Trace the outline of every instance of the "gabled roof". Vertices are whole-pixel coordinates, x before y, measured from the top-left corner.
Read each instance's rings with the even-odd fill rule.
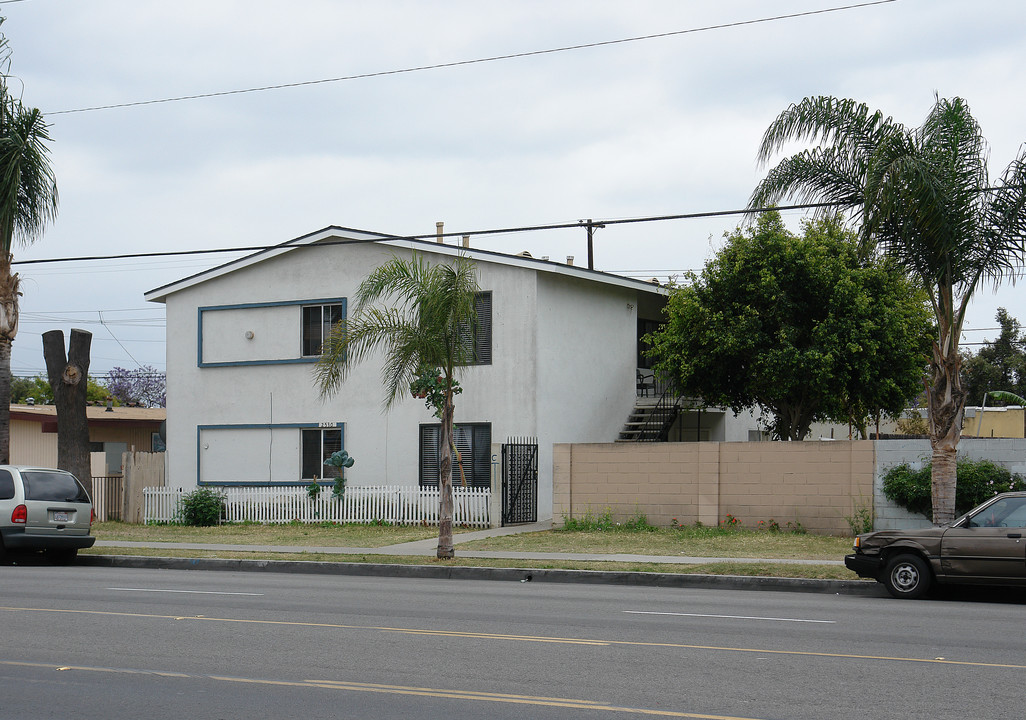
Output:
[[[169,295],[267,260],[314,245],[320,245],[374,242],[383,245],[453,256],[463,255],[477,262],[499,264],[512,267],[518,267],[661,295],[667,295],[667,289],[651,282],[522,255],[515,255],[418,239],[397,237],[336,226],[329,227],[285,242],[148,291],[144,296],[147,301],[164,302]]]

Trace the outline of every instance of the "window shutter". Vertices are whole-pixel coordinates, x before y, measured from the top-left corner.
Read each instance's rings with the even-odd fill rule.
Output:
[[[438,486],[439,482],[438,471],[439,462],[438,447],[440,432],[440,425],[420,425],[420,459],[419,478],[421,486]]]
[[[315,475],[322,478],[323,472],[319,466],[320,462],[320,429],[303,429],[302,434],[302,478],[307,479],[312,479]]]
[[[491,484],[491,430],[490,424],[479,424],[473,426],[473,457],[472,461],[473,473],[473,487],[489,488]]]
[[[302,340],[302,353],[304,357],[314,356],[320,353],[321,339],[321,329],[322,315],[321,306],[308,306],[302,308],[303,337]]]
[[[490,487],[491,481],[491,428],[489,423],[455,424],[453,441],[461,455],[463,471],[466,478],[468,487],[483,488]],[[437,424],[420,426],[420,457],[419,478],[421,486],[438,487],[439,444],[441,427]],[[453,456],[453,486],[459,486],[462,482],[455,456]]]
[[[475,296],[476,324],[474,336],[474,364],[492,365],[492,292],[480,292]]]

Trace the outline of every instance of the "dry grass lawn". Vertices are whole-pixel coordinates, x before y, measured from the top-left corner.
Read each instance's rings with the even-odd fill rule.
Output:
[[[298,550],[303,547],[373,548],[437,537],[437,528],[360,525],[324,525],[302,524],[270,525],[244,524],[202,528],[166,525],[142,525],[110,522],[94,524],[97,539],[155,543],[176,542],[243,545],[297,546],[297,553],[280,553],[144,548],[95,547],[83,553],[175,557],[209,557],[227,559],[282,560],[532,568],[551,568],[616,571],[714,574],[855,580],[855,575],[840,565],[743,562],[747,558],[769,558],[838,561],[851,549],[851,539],[779,532],[693,528],[638,530],[558,530],[510,535],[457,544],[457,559],[448,562],[425,556],[320,553]],[[737,558],[737,561],[684,564],[637,562],[487,559],[458,557],[461,550],[545,552]]]

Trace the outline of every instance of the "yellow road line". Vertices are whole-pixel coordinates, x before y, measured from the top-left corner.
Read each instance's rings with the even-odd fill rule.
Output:
[[[718,715],[610,705],[602,702],[578,699],[497,693],[331,680],[312,680],[294,681],[150,671],[131,669],[83,666],[57,666],[36,662],[0,661],[0,665],[48,669],[64,672],[72,671],[117,674],[147,675],[179,679],[193,679],[267,686],[322,689],[357,692],[364,692],[445,699],[503,703],[509,704],[565,708],[626,714],[681,718],[689,718],[697,720],[759,720],[756,718]]]
[[[945,658],[925,658],[894,656],[864,655],[845,653],[703,645],[666,642],[652,642],[545,636],[518,635],[379,626],[368,626],[341,624],[217,617],[148,614],[76,609],[56,609],[0,606],[0,612],[33,612],[63,614],[74,614],[151,619],[316,628],[382,632],[470,639],[482,639],[602,646],[624,646],[764,654],[805,657],[814,657],[868,661],[904,662],[983,668],[1015,669],[1026,670],[1026,665],[1016,664],[950,660]]]

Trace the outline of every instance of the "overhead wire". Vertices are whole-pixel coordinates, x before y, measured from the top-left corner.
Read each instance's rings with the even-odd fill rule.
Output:
[[[163,251],[139,253],[129,253],[18,260],[13,260],[12,265],[32,265],[67,262],[108,261],[113,260],[186,256],[211,254],[256,252],[302,246],[292,245],[297,239],[282,243],[223,248]],[[588,227],[589,221],[570,222],[466,231],[404,235],[376,234],[372,237],[334,241],[324,241],[317,243],[317,247],[389,241],[406,241],[469,236],[474,237],[503,234],[512,234]],[[652,216],[595,221],[590,224],[618,225],[688,219],[696,219],[733,216],[772,211],[782,211],[800,209],[820,209],[840,206],[838,202],[807,203],[769,208],[744,209]]]
[[[898,0],[872,0],[865,2],[801,12],[659,33],[538,50],[504,54],[475,59],[455,61],[397,69],[356,74],[323,79],[276,84],[249,88],[210,92],[131,102],[119,103],[56,111],[50,111],[44,114],[51,116],[144,106],[245,94],[396,75],[480,64],[637,42],[668,37],[799,18],[892,3]]]

